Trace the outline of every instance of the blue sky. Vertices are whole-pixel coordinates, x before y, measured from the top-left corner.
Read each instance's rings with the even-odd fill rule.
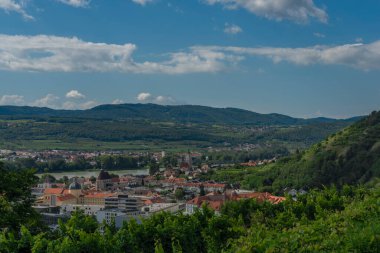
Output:
[[[127,103],[198,104],[219,107],[237,107],[263,113],[276,112],[298,117],[316,117],[321,116],[341,118],[366,114],[380,107],[380,0],[347,0],[343,1],[311,0],[181,0],[174,1],[158,0],[44,0],[0,0],[0,104],[44,106],[55,108],[82,109],[105,103]]]

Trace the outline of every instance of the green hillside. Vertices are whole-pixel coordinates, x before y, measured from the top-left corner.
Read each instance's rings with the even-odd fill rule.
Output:
[[[346,184],[365,183],[376,177],[380,177],[380,111],[372,114],[349,127],[335,134],[318,144],[314,145],[309,149],[303,152],[299,152],[291,157],[282,159],[275,163],[261,168],[251,170],[243,182],[248,188],[255,188],[273,190],[277,191],[286,188],[310,188],[333,184],[340,186]]]
[[[273,149],[284,147],[291,151],[298,148],[303,149],[319,141],[349,125],[358,119],[339,120],[323,118],[307,119],[300,119],[278,114],[262,114],[234,108],[215,108],[203,106],[184,105],[180,106],[164,106],[152,104],[125,104],[121,105],[103,105],[87,110],[56,110],[45,108],[30,107],[0,106],[0,148],[7,149],[27,149],[34,150],[55,149],[78,150],[105,150],[109,149],[126,150],[174,150],[203,149],[211,146],[216,147],[225,147],[225,144],[236,145],[244,143],[256,144]]]
[[[201,123],[212,124],[235,125],[299,125],[321,123],[329,123],[339,121],[334,119],[324,118],[302,119],[274,113],[270,114],[262,114],[246,110],[234,108],[218,108],[195,105],[168,105],[146,104],[121,104],[119,105],[102,105],[86,110],[56,110],[48,108],[44,108],[23,106],[0,106],[0,118],[11,119],[29,119],[40,118],[40,119],[52,117],[59,118],[99,119],[105,120],[135,120],[166,121],[182,123]],[[345,121],[351,122],[356,120],[356,117]]]
[[[280,192],[287,188],[306,189],[325,186],[333,184],[339,186],[346,184],[366,183],[380,176],[380,111],[373,113],[367,117],[348,127],[330,136],[322,142],[315,144],[308,149],[302,152],[297,152],[293,155],[279,160],[275,163],[270,164],[265,166],[242,169],[237,168],[217,171],[210,175],[204,177],[219,181],[226,181],[232,183],[240,182],[244,188]]]

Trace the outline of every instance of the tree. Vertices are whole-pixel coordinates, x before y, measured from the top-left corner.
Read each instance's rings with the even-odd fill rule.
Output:
[[[185,195],[184,190],[181,188],[177,188],[175,191],[175,196],[177,199],[178,200],[183,200],[183,199]]]
[[[178,156],[173,154],[167,154],[166,156],[162,158],[161,162],[165,168],[172,167],[173,167],[177,166],[178,162]]]
[[[206,195],[205,189],[203,184],[201,184],[200,187],[200,194],[198,195],[202,196]]]
[[[46,179],[47,178],[49,179],[47,180],[51,183],[55,183],[56,182],[56,178],[52,175],[48,174],[43,174],[45,175],[42,175],[39,181],[40,183],[44,183]]]
[[[91,175],[90,180],[92,183],[93,184],[95,184],[96,180],[97,180],[96,177],[92,176]]]
[[[20,170],[13,170],[5,169],[2,163],[0,163],[0,226],[0,230],[3,229],[17,231],[22,224],[26,227],[35,227],[35,229],[39,229],[38,223],[39,217],[32,207],[35,199],[31,193],[31,188],[38,183],[38,177],[34,176],[35,171],[34,169]]]
[[[159,164],[154,161],[151,161],[148,166],[149,168],[149,174],[152,176],[156,174],[158,171],[159,173]]]

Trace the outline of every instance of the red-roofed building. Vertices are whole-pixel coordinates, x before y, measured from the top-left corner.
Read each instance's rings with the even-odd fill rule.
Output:
[[[219,212],[223,204],[227,201],[238,201],[244,199],[255,199],[260,202],[268,201],[273,204],[279,204],[286,199],[283,197],[274,196],[267,192],[260,192],[238,193],[234,191],[229,193],[219,194],[211,193],[204,196],[199,196],[191,200],[186,203],[186,213],[190,214],[194,213],[196,209],[200,208],[204,203],[215,211]]]
[[[44,195],[50,195],[54,194],[55,195],[59,195],[63,194],[63,193],[65,189],[63,188],[46,188],[44,191]]]
[[[232,192],[229,198],[231,200],[251,199],[255,199],[259,202],[269,201],[270,202],[273,204],[277,204],[285,200],[285,198],[283,197],[274,196],[267,192],[261,192],[245,193],[241,193],[237,194],[236,192]]]
[[[241,166],[256,167],[258,165],[257,162],[253,161],[251,161],[244,163],[240,163]]]
[[[55,205],[60,206],[64,204],[77,204],[78,199],[77,198],[77,197],[71,194],[66,194],[68,195],[57,196],[56,198],[57,204]]]

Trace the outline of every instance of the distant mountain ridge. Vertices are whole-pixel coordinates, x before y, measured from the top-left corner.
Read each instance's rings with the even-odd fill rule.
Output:
[[[121,104],[117,105],[102,105],[86,110],[58,110],[47,108],[20,106],[0,106],[0,117],[11,118],[51,117],[65,117],[119,120],[141,120],[164,121],[172,121],[182,123],[230,124],[233,125],[301,125],[319,123],[329,123],[337,121],[346,121],[353,122],[359,119],[357,117],[344,120],[325,118],[301,119],[275,113],[269,114],[262,114],[246,110],[234,108],[218,108],[195,105],[172,105],[142,104]]]

